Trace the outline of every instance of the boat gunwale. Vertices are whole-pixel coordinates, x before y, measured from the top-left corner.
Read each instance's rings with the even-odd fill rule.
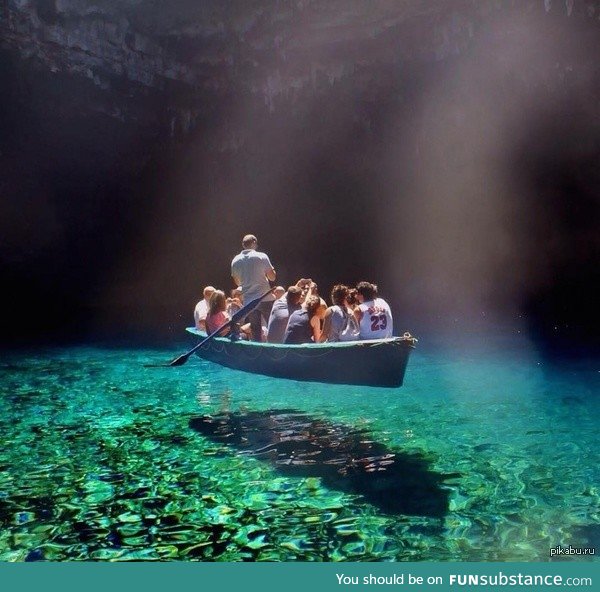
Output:
[[[351,347],[358,347],[402,344],[415,349],[414,339],[396,336],[389,338],[366,340],[313,343],[293,344],[274,343],[245,340],[232,340],[227,336],[223,337],[214,337],[213,340],[218,342],[238,345],[242,346],[259,347],[269,349],[304,349],[308,348],[313,349],[321,349],[332,348],[341,349]],[[207,338],[207,333],[199,330],[194,327],[187,327],[186,332],[199,338]]]

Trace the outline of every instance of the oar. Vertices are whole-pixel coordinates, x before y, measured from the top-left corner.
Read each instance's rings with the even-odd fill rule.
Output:
[[[213,332],[201,341],[189,351],[172,360],[167,366],[180,366],[186,363],[191,355],[204,345],[220,334],[221,331],[231,326],[246,316],[259,305],[261,301],[269,295],[274,289],[270,289],[269,291],[245,305],[238,311],[232,315],[231,319]]]

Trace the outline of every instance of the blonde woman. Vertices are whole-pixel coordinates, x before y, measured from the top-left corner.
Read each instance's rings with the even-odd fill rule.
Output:
[[[227,312],[227,299],[224,292],[216,289],[209,299],[209,307],[206,321],[207,333],[211,334],[224,324],[230,320],[230,316]],[[219,336],[225,336],[229,334],[231,330],[230,326],[225,328],[219,334]]]

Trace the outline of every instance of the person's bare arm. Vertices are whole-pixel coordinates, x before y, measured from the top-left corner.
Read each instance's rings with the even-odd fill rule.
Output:
[[[276,273],[273,267],[271,267],[271,269],[267,271],[265,275],[268,280],[271,281],[275,281],[276,277]]]
[[[314,343],[319,343],[321,335],[320,320],[317,315],[316,315],[311,318],[310,324],[312,328],[313,334],[313,339]]]
[[[360,325],[361,319],[362,321],[363,314],[362,310],[357,306],[354,309],[353,313],[358,324]]]
[[[317,285],[313,282],[312,282],[307,286],[309,287],[305,287],[306,291],[305,293],[304,291],[301,301],[302,303],[306,301],[310,296],[316,295],[316,293]]]
[[[326,342],[329,337],[331,330],[331,323],[332,311],[330,308],[326,311],[323,323],[323,328],[320,337],[319,342]]]
[[[223,337],[224,336],[229,335],[231,331],[231,326],[229,326],[225,328],[220,332],[219,331],[219,336]],[[227,313],[225,313],[225,318],[226,316],[227,321],[231,320],[230,315]]]

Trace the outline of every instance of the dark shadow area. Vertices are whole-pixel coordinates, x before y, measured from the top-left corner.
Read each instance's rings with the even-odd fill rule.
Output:
[[[526,313],[530,331],[546,357],[551,359],[566,356],[578,357],[582,355],[600,353],[600,327],[597,310],[600,293],[600,243],[598,232],[600,224],[600,168],[600,127],[596,121],[586,119],[579,113],[569,113],[564,108],[560,118],[545,116],[530,124],[530,128],[514,151],[511,166],[521,190],[513,199],[515,203],[527,200],[526,206],[536,214],[531,216],[529,241],[535,245],[535,261],[529,261],[532,279],[527,287],[522,309]]]
[[[299,277],[313,277],[326,298],[333,284],[373,280],[393,309],[397,331],[424,336],[420,326],[427,321],[433,334],[458,318],[461,332],[478,324],[483,313],[509,319],[524,315],[543,352],[580,355],[580,347],[597,347],[598,256],[600,119],[597,19],[584,3],[447,2],[351,3],[334,7],[323,0],[291,6],[266,0],[256,3],[186,2],[38,2],[4,2],[0,24],[0,273],[6,312],[0,322],[4,342],[11,345],[97,339],[117,343],[150,343],[182,337],[204,285],[231,288],[230,265],[244,233],[253,232],[277,269],[279,285],[293,284]]]
[[[572,533],[578,546],[579,545],[590,547],[596,550],[596,555],[598,554],[600,547],[600,524],[589,524],[573,529]]]
[[[190,427],[211,440],[233,447],[243,453],[272,464],[279,473],[292,477],[318,477],[327,488],[363,496],[365,501],[376,506],[384,513],[426,516],[442,519],[447,512],[449,492],[441,486],[449,476],[431,471],[429,462],[421,456],[392,450],[380,443],[373,441],[368,431],[341,424],[334,424],[292,409],[283,409],[270,412],[229,413],[213,416],[196,417],[190,420]]]

